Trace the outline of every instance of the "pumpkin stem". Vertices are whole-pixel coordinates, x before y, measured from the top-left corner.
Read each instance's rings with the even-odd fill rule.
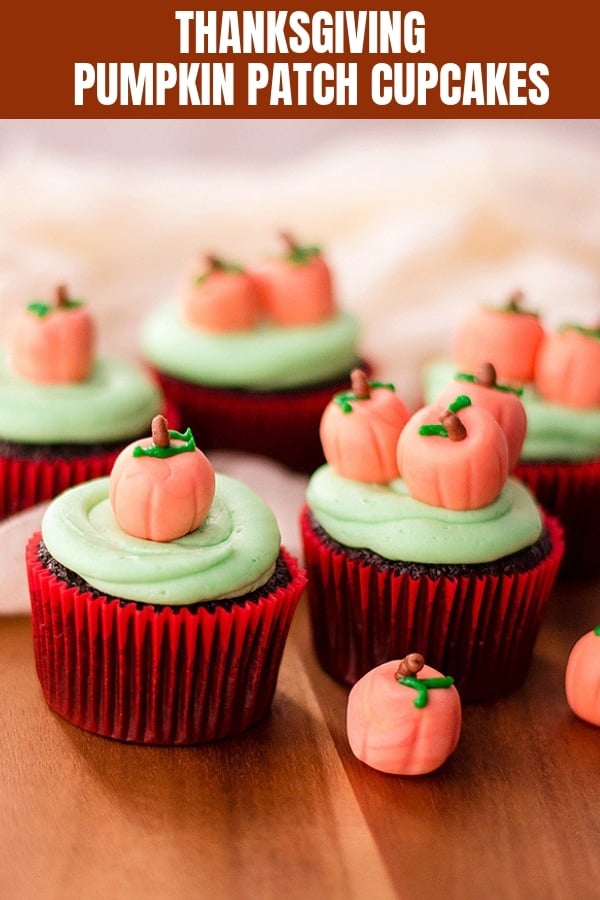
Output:
[[[286,246],[290,253],[294,253],[298,246],[297,242],[289,232],[285,231],[280,231],[279,236],[282,240]]]
[[[490,362],[484,362],[478,369],[476,373],[476,383],[486,387],[495,387],[497,382],[497,374],[494,365]]]
[[[370,397],[371,391],[368,379],[364,371],[358,368],[351,371],[351,388],[353,393],[357,399],[367,399]]]
[[[204,257],[205,264],[207,265],[209,272],[218,271],[222,269],[222,261],[216,254],[206,253]]]
[[[68,305],[68,294],[67,290],[66,285],[60,284],[55,287],[53,294],[53,301],[55,306],[60,308]]]
[[[170,439],[167,420],[163,415],[156,415],[152,421],[152,437],[155,447],[169,447],[170,443]]]
[[[510,312],[522,312],[521,305],[524,298],[523,290],[516,290],[510,295],[507,303],[505,309]]]
[[[396,680],[408,676],[416,676],[418,672],[422,669],[425,663],[424,658],[420,653],[409,653],[406,657],[399,661],[398,668],[395,674]]]
[[[457,415],[449,410],[446,410],[440,417],[440,421],[446,429],[449,438],[454,441],[459,441],[464,440],[467,436],[467,432],[465,426]]]

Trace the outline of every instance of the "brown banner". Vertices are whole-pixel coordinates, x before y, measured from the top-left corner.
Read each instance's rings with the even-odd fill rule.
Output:
[[[459,0],[453,3],[428,0],[402,9],[303,4],[298,7],[237,9],[218,3],[201,10],[174,3],[149,4],[140,0],[104,0],[103,4],[57,0],[47,4],[15,4],[4,12],[0,42],[0,113],[3,118],[592,118],[600,117],[596,42],[598,13],[594,4],[571,4],[567,12],[552,11],[546,2]]]

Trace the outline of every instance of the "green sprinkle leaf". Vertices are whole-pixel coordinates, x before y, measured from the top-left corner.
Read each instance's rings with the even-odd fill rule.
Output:
[[[190,452],[196,449],[195,440],[189,427],[184,433],[180,433],[174,430],[169,430],[169,438],[185,442],[179,445],[171,445],[164,447],[153,445],[145,448],[138,444],[133,450],[133,457],[138,458],[144,456],[156,458],[168,458],[186,452]]]

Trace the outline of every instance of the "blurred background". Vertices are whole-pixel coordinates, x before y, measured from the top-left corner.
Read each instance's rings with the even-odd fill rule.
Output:
[[[600,122],[596,120],[369,121],[365,120],[0,120],[0,328],[4,329],[11,310],[35,298],[43,298],[58,281],[67,283],[73,295],[86,297],[98,313],[103,348],[135,357],[138,322],[148,308],[176,294],[179,281],[196,254],[211,251],[241,261],[277,251],[277,231],[286,228],[302,240],[321,243],[334,269],[340,303],[361,319],[364,354],[377,361],[380,376],[394,380],[410,404],[418,401],[420,367],[426,359],[445,351],[456,323],[478,302],[503,302],[516,288],[525,291],[527,306],[541,313],[550,326],[569,319],[592,325],[600,321]]]

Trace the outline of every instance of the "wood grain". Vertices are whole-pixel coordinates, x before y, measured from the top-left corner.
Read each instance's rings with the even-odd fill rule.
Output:
[[[313,655],[307,611],[302,603],[286,649],[274,708],[268,719],[243,736],[198,748],[164,749],[127,746],[87,734],[58,719],[45,705],[35,675],[28,618],[0,619],[0,895],[8,900],[62,898],[176,898],[407,898],[598,898],[600,894],[600,731],[575,719],[564,701],[563,674],[568,652],[577,637],[600,621],[600,582],[561,584],[556,590],[537,645],[532,671],[522,689],[497,702],[466,707],[460,746],[448,762],[434,774],[413,779],[387,776],[369,769],[352,757],[346,741],[344,719],[347,690],[322,673]]]

